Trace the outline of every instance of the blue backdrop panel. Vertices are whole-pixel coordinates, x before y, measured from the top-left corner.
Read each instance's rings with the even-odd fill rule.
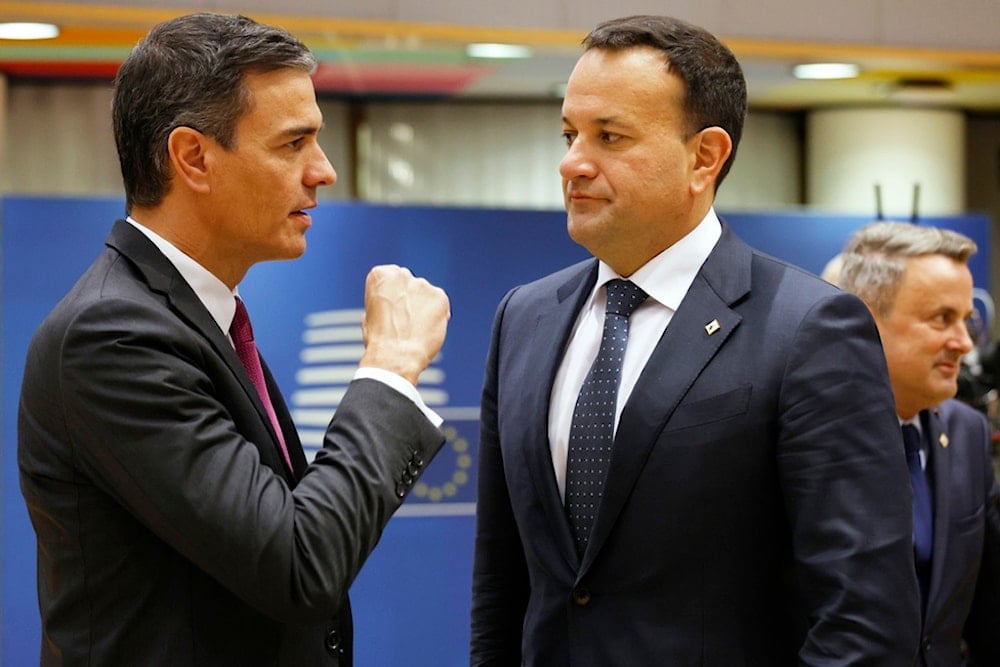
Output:
[[[16,429],[17,403],[24,359],[30,337],[42,319],[92,261],[102,247],[109,223],[123,208],[118,200],[89,201],[34,199],[3,199],[0,203],[0,233],[2,237],[2,275],[0,285],[3,378],[1,411],[3,426],[0,436],[0,462],[2,466],[2,496],[0,500],[0,527],[2,578],[0,582],[2,629],[0,637],[0,665],[38,665],[40,635],[35,582],[35,540],[19,490],[16,457]]]
[[[852,232],[872,220],[868,217],[812,213],[785,212],[781,213],[739,213],[721,214],[739,235],[758,249],[796,264],[818,275],[830,259],[842,249]],[[965,234],[977,243],[979,250],[970,260],[969,265],[977,287],[989,290],[990,223],[988,215],[976,215],[924,217],[919,221],[920,225],[945,227]]]
[[[257,340],[285,393],[308,450],[333,410],[344,380],[316,380],[313,372],[330,364],[330,354],[351,364],[352,346],[324,338],[329,331],[356,328],[363,301],[364,277],[372,264],[399,263],[446,289],[453,305],[449,336],[427,382],[428,399],[444,418],[449,442],[424,475],[421,486],[392,521],[352,589],[355,613],[358,667],[394,664],[441,667],[466,665],[473,537],[478,406],[482,372],[495,305],[508,289],[587,256],[566,237],[562,212],[372,206],[330,202],[317,208],[305,256],[294,262],[265,263],[252,269],[240,288],[254,321]],[[124,208],[120,200],[9,198],[2,201],[2,325],[3,329],[2,464],[2,551],[0,663],[12,665],[38,664],[39,625],[34,580],[34,538],[18,488],[16,461],[16,408],[25,351],[32,331],[98,253],[112,222]],[[849,233],[868,220],[854,217],[801,214],[741,215],[724,216],[739,234],[758,248],[816,272],[841,248]],[[989,247],[989,224],[985,216],[933,220],[971,235],[985,249]],[[988,252],[975,257],[972,268],[978,286],[988,286]]]
[[[356,618],[358,666],[401,664],[446,666],[467,664],[468,618],[475,483],[473,458],[478,437],[478,406],[482,372],[494,309],[507,288],[586,257],[585,252],[567,239],[562,215],[541,212],[379,207],[329,203],[316,210],[307,253],[299,261],[266,263],[253,268],[240,288],[253,318],[256,338],[295,414],[307,411],[295,398],[311,389],[300,381],[300,372],[311,365],[304,357],[311,347],[307,339],[317,316],[333,314],[341,322],[363,306],[364,277],[372,264],[400,263],[448,290],[453,310],[448,340],[434,366],[441,377],[435,407],[444,416],[449,442],[422,478],[427,492],[423,498],[412,496],[400,516],[394,519],[352,590]],[[100,251],[112,221],[122,213],[122,201],[9,198],[2,201],[3,268],[2,297],[3,337],[2,526],[3,553],[2,586],[3,635],[0,665],[38,664],[39,628],[34,573],[34,537],[18,487],[16,460],[16,409],[25,352],[33,330]]]
[[[448,667],[468,664],[468,613],[470,594],[475,491],[474,453],[478,437],[478,408],[483,368],[495,306],[510,287],[587,256],[585,252],[566,238],[564,217],[549,213],[459,209],[403,208],[331,204],[317,211],[306,254],[295,262],[266,263],[255,267],[239,287],[254,319],[256,336],[286,395],[297,422],[301,411],[317,402],[298,401],[300,393],[309,390],[296,376],[310,365],[302,359],[309,342],[300,343],[314,313],[340,313],[363,308],[364,277],[371,265],[389,263],[401,264],[448,291],[452,312],[446,344],[431,368],[443,373],[445,395],[431,405],[443,415],[450,440],[420,481],[429,487],[427,497],[410,496],[401,515],[393,519],[352,589],[359,666],[413,664]],[[263,323],[257,312],[268,313]]]

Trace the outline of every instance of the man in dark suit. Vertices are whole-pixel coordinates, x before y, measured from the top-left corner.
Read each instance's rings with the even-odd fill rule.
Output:
[[[912,569],[908,478],[884,360],[871,316],[859,299],[745,245],[716,215],[711,204],[738,143],[746,108],[745,80],[733,54],[706,31],[667,17],[630,17],[601,24],[584,41],[585,49],[569,80],[561,113],[568,150],[560,165],[571,237],[596,257],[509,292],[498,308],[488,357],[483,398],[471,635],[472,665],[580,666],[697,665],[725,667],[799,665],[909,665],[915,655],[919,618],[917,582]],[[608,360],[617,354],[628,329],[617,399]]]
[[[309,466],[279,389],[256,349],[236,287],[253,263],[301,256],[318,187],[335,183],[336,175],[316,139],[323,122],[310,76],[316,62],[304,45],[286,32],[241,17],[201,14],[173,19],[152,29],[123,63],[115,83],[113,121],[126,192],[127,220],[115,222],[104,251],[36,331],[27,356],[19,414],[18,453],[22,488],[38,541],[38,589],[43,630],[41,661],[44,665],[350,665],[353,657],[348,590],[391,516],[444,440],[437,415],[427,410],[416,391],[417,377],[442,346],[450,307],[445,293],[397,266],[375,267],[367,278],[361,366],[328,428],[323,447]]]
[[[856,232],[845,248],[838,284],[861,297],[872,311],[884,345],[899,423],[914,434],[912,443],[914,498],[926,497],[924,505],[914,502],[914,562],[922,590],[923,624],[919,664],[927,667],[1000,666],[1000,495],[990,456],[991,430],[984,414],[955,399],[962,357],[974,348],[966,325],[973,312],[973,279],[966,262],[977,246],[971,239],[954,231],[895,222],[876,222]]]

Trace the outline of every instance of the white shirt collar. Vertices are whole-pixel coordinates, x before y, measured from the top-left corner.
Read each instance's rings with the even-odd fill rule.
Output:
[[[713,207],[693,230],[638,269],[628,278],[646,292],[650,298],[676,311],[701,267],[722,235],[722,227]],[[592,300],[600,288],[609,280],[621,277],[601,260]]]

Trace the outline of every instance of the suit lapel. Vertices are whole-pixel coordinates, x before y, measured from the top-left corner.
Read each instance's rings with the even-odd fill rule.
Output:
[[[702,371],[728,339],[743,318],[730,306],[749,292],[751,250],[724,226],[723,235],[699,272],[639,377],[620,418],[604,494],[583,564],[585,570],[611,531],[658,437],[678,404]]]
[[[295,426],[280,389],[262,355],[261,363],[269,396],[278,419],[293,468],[293,474],[290,478],[286,475],[292,487],[302,477],[308,464]],[[266,426],[271,424],[268,417]],[[282,463],[282,470],[285,471],[285,467]]]
[[[264,406],[229,340],[192,289],[166,257],[139,231],[126,222],[117,221],[108,238],[107,244],[129,259],[143,275],[151,290],[164,295],[168,305],[183,320],[206,339],[232,372],[242,387],[246,396],[272,439],[272,451],[266,452],[261,444],[257,445],[263,460],[272,462],[271,468],[282,472],[290,483],[294,482],[282,461],[278,440]],[[284,401],[272,398],[292,460],[298,471],[298,459],[304,460],[297,435],[293,427],[294,439],[289,439],[289,429],[284,426],[285,422],[292,423]],[[265,377],[272,397],[280,393],[269,371],[265,369]]]
[[[551,307],[541,308],[524,349],[530,352],[529,365],[531,376],[526,378],[523,385],[526,391],[539,391],[538,396],[526,396],[519,402],[526,410],[520,419],[527,427],[523,451],[531,477],[545,511],[547,525],[555,527],[555,539],[566,561],[573,570],[579,566],[573,539],[555,478],[548,434],[548,411],[552,387],[569,337],[578,315],[593,287],[597,277],[597,261],[587,262],[554,292]]]

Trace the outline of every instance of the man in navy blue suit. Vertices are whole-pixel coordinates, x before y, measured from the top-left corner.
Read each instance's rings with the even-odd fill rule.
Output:
[[[497,309],[483,392],[471,632],[471,664],[538,667],[672,665],[718,666],[847,665],[910,666],[915,655],[919,628],[919,593],[913,568],[909,480],[883,352],[872,317],[860,300],[805,272],[755,251],[738,238],[713,210],[714,192],[731,166],[746,112],[746,83],[734,55],[707,31],[669,17],[643,16],[609,21],[593,30],[569,80],[561,113],[567,152],[560,165],[570,236],[595,257],[510,292]]]
[[[966,325],[973,309],[973,280],[966,261],[977,250],[973,240],[953,231],[904,223],[876,222],[856,232],[844,252],[838,284],[861,297],[871,309],[883,340],[900,425],[915,427],[914,488],[926,484],[930,495],[925,509],[927,532],[919,528],[921,509],[915,504],[915,565],[922,585],[923,628],[919,664],[931,667],[1000,664],[1000,496],[989,453],[991,434],[985,415],[954,399],[962,357],[974,347]]]

